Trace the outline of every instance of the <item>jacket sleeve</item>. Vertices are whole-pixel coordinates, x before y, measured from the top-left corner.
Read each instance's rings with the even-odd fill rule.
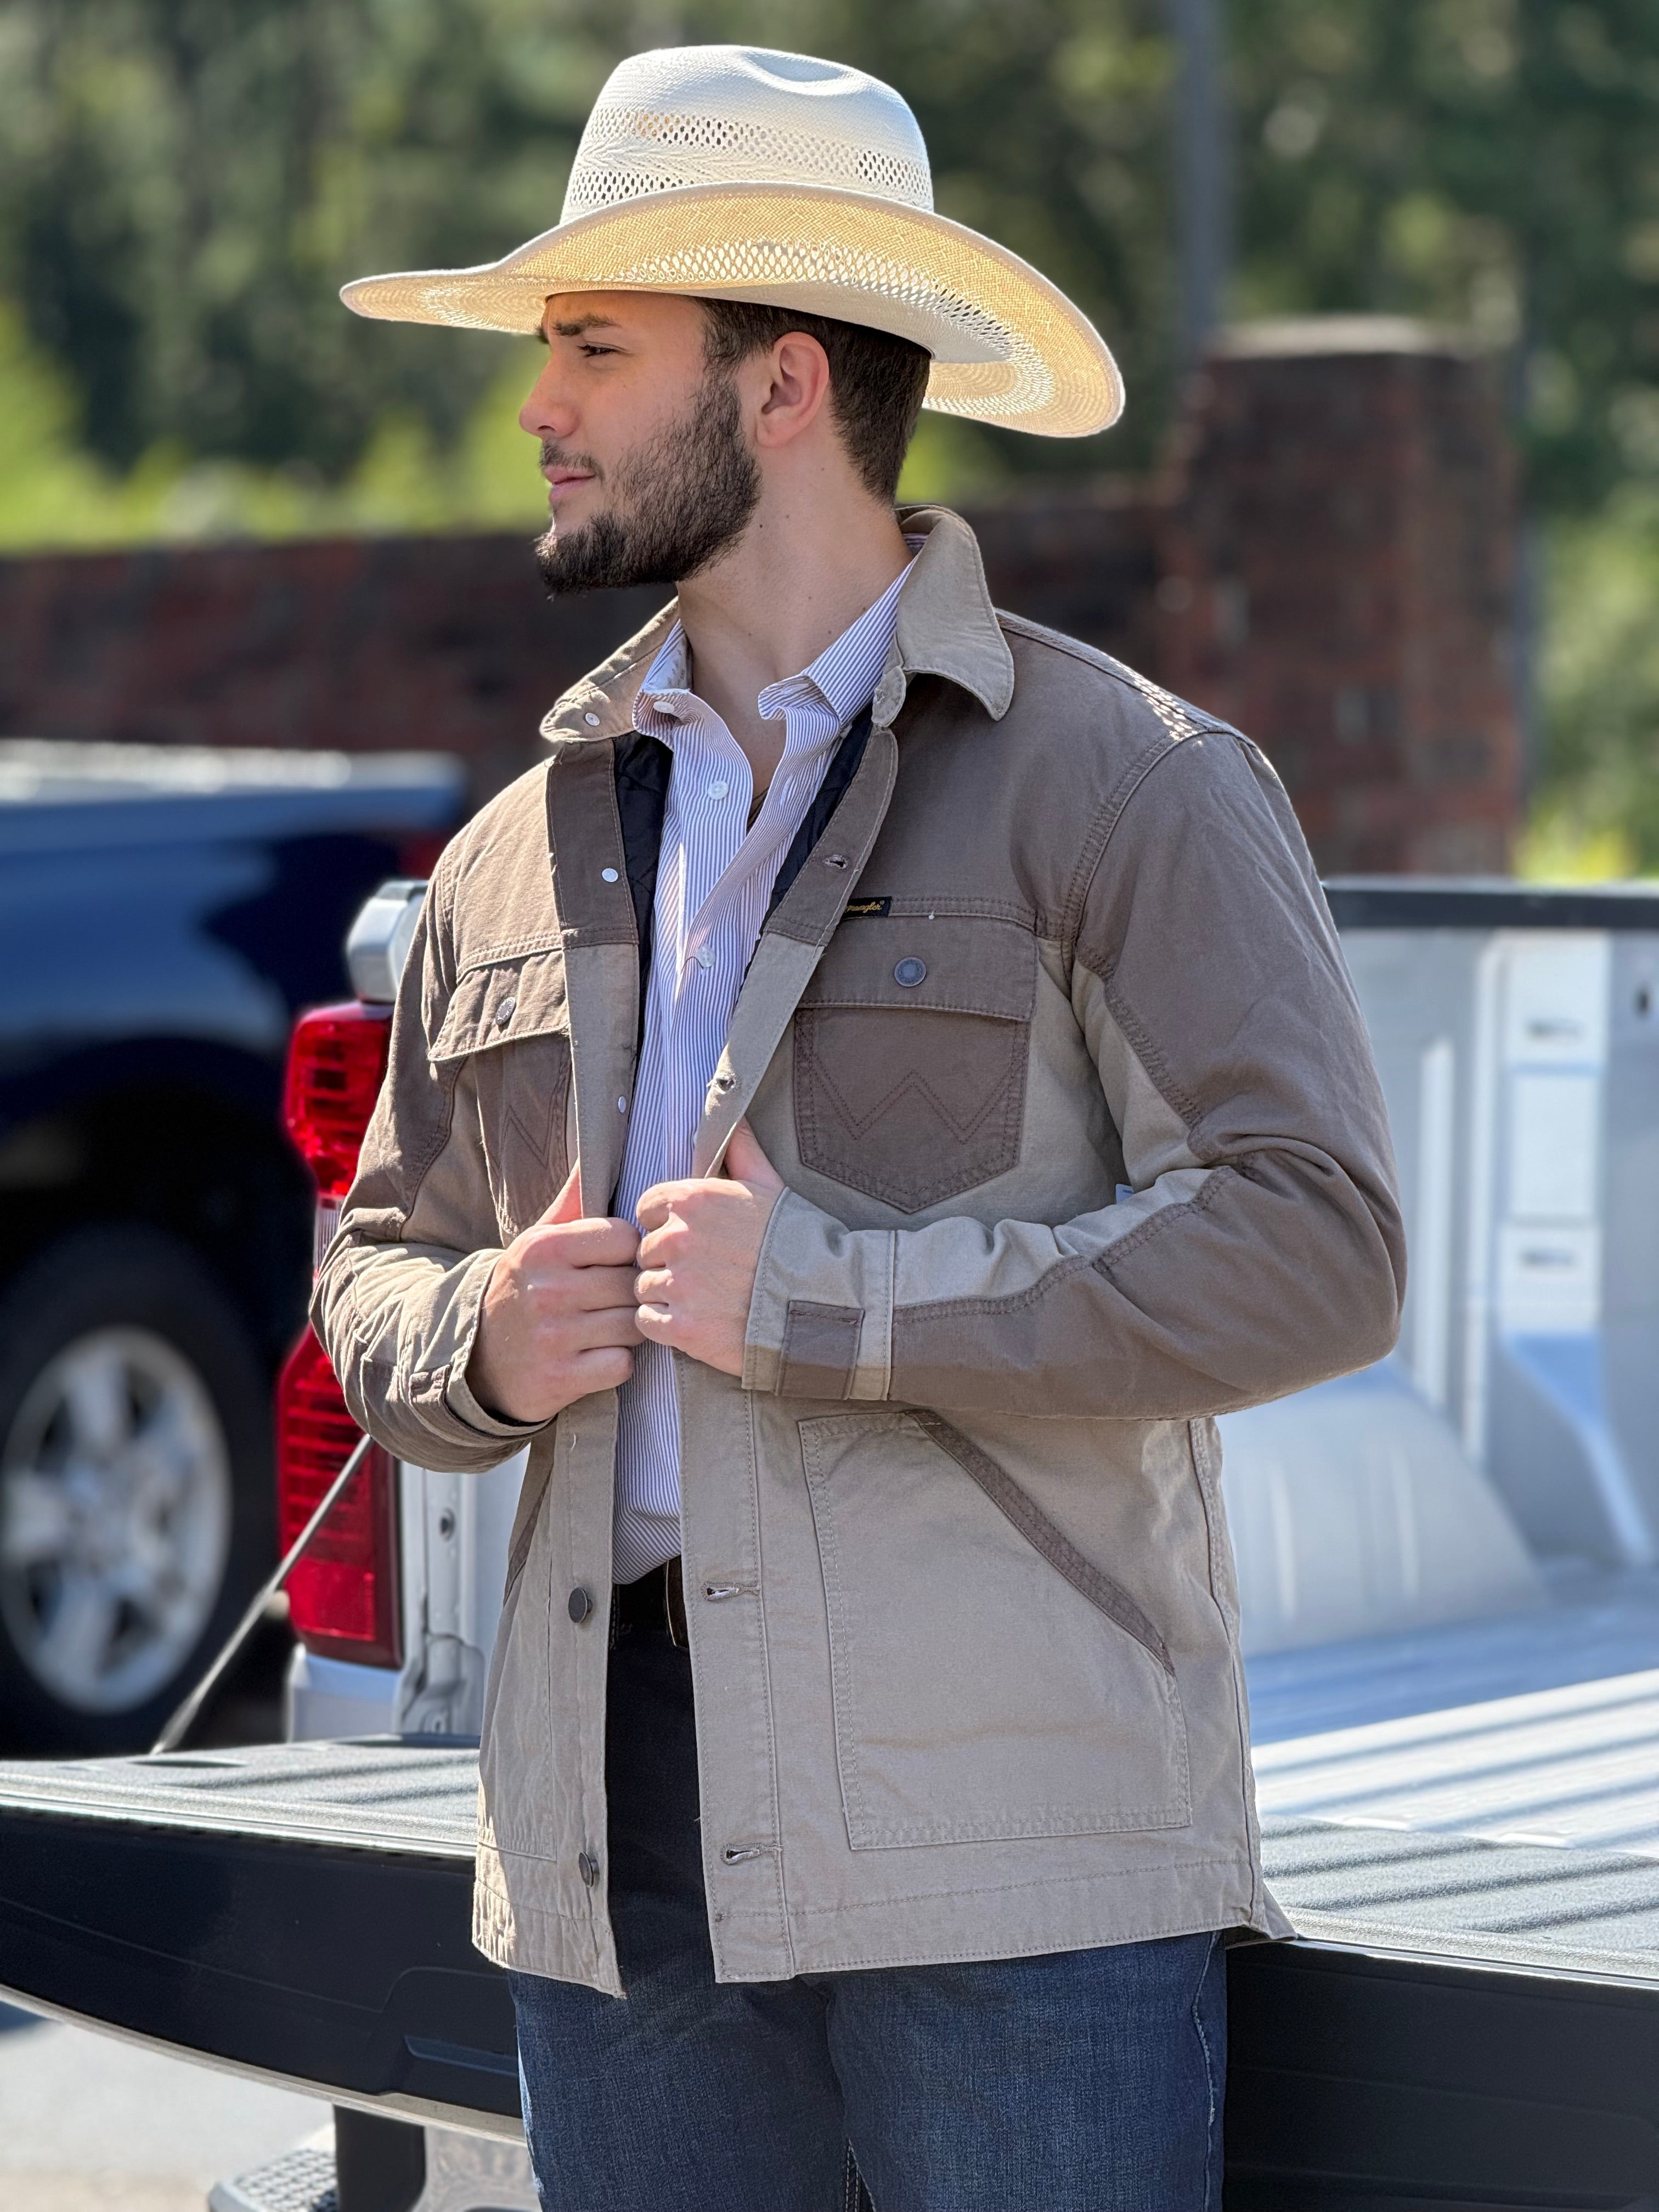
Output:
[[[406,964],[393,1017],[387,1077],[369,1125],[339,1226],[320,1267],[310,1313],[356,1420],[393,1455],[439,1471],[483,1471],[512,1454],[540,1426],[500,1420],[476,1401],[465,1373],[487,1285],[500,1249],[472,1076],[465,1060],[434,1067],[428,1055],[453,989],[445,866],[440,862]]]
[[[894,1400],[945,1410],[1137,1419],[1200,1417],[1267,1400],[1375,1361],[1395,1344],[1404,1282],[1404,1249],[1386,1115],[1364,1025],[1306,846],[1281,785],[1258,750],[1230,731],[1207,731],[1161,753],[1117,816],[1079,902],[1072,998],[1122,1145],[1130,1195],[1057,1225],[951,1217],[914,1230],[850,1231],[792,1191],[774,1209],[750,1306],[744,1384],[782,1395]]]

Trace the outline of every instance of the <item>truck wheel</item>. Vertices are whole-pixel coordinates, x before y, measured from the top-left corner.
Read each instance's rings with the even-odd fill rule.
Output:
[[[252,1591],[271,1553],[273,1510],[270,1393],[231,1298],[186,1245],[144,1228],[104,1227],[71,1233],[37,1258],[0,1295],[0,1728],[22,1748],[107,1752],[147,1747],[172,1708],[199,1676]]]

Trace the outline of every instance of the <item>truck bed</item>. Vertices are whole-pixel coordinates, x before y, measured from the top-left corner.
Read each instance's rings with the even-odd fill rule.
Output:
[[[1258,1661],[1254,1669],[1266,1866],[1300,1940],[1234,1950],[1227,2203],[1232,2212],[1364,2212],[1383,2205],[1659,2207],[1659,1579],[1637,1577],[1565,1593],[1546,1613]],[[24,2002],[364,2108],[508,2136],[519,2127],[512,2015],[504,1978],[469,1946],[476,1754],[470,1745],[386,1738],[141,1759],[0,1765],[0,1989]],[[1478,1692],[1453,1710],[1423,1709],[1428,1682]]]

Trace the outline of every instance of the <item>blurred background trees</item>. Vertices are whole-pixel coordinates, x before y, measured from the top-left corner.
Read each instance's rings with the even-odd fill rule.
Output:
[[[1181,373],[1175,196],[1186,114],[1166,0],[0,0],[0,547],[232,533],[533,525],[541,489],[512,415],[535,364],[529,342],[358,323],[337,307],[337,284],[368,270],[482,260],[556,221],[568,159],[593,94],[619,55],[653,43],[728,37],[836,54],[898,84],[916,107],[933,153],[939,205],[1036,260],[1093,313],[1126,362],[1132,405],[1120,430],[1081,446],[1028,441],[926,417],[907,489],[981,498],[1024,471],[1143,471],[1157,459]],[[1659,0],[1220,0],[1235,176],[1231,315],[1358,310],[1418,313],[1466,331],[1499,357],[1510,395],[1543,568],[1534,864],[1561,870],[1659,866]]]

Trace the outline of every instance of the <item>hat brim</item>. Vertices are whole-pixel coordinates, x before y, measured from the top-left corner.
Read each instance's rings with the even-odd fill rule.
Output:
[[[364,317],[526,334],[539,330],[547,297],[592,289],[653,291],[766,303],[884,330],[923,346],[934,359],[925,404],[934,410],[1048,436],[1085,436],[1109,428],[1123,410],[1123,381],[1107,344],[1082,313],[1030,264],[980,234],[929,211],[833,187],[756,183],[688,185],[640,195],[550,229],[492,264],[367,276],[343,288],[343,302]]]

